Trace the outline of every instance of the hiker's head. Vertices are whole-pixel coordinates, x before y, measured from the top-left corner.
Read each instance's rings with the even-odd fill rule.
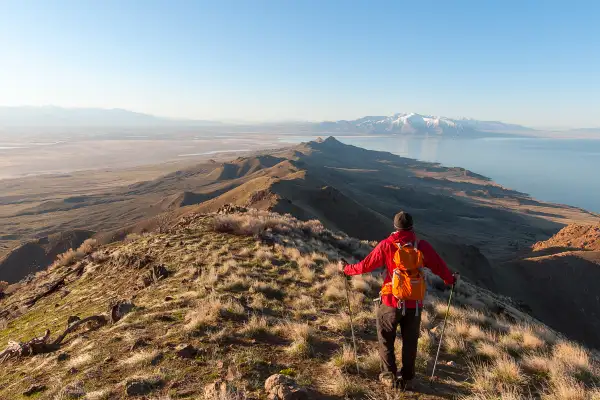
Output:
[[[401,231],[405,231],[412,230],[413,228],[413,219],[412,217],[409,213],[402,211],[398,213],[397,213],[394,218],[394,226],[396,230]]]

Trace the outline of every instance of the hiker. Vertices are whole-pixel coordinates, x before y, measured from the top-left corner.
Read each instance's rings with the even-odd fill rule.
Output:
[[[404,390],[410,389],[412,380],[415,376],[415,367],[422,309],[426,285],[421,267],[427,267],[435,274],[442,278],[447,285],[455,285],[459,274],[452,274],[446,264],[429,243],[423,240],[418,240],[413,230],[413,218],[409,213],[400,212],[394,216],[395,231],[387,238],[380,242],[366,258],[357,264],[348,264],[341,260],[337,268],[345,275],[355,275],[367,273],[384,266],[387,270],[380,296],[377,314],[377,332],[382,371],[379,377],[380,381],[387,386]],[[397,326],[400,326],[402,341],[402,368],[398,377],[394,348]]]

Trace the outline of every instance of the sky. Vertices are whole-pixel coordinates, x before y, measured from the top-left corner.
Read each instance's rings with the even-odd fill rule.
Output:
[[[403,112],[504,121],[538,127],[600,127],[600,1],[417,1],[301,0],[196,1],[108,0],[97,1],[59,0],[0,0],[0,106],[49,105],[72,107],[121,108],[175,118],[260,121],[352,119],[367,115],[386,115]]]

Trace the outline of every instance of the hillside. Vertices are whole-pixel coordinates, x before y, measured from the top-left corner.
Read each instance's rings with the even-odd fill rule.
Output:
[[[360,257],[370,250],[370,244],[327,230],[317,221],[304,222],[272,213],[240,210],[225,214],[187,214],[161,233],[132,234],[123,242],[88,249],[76,257],[62,257],[49,271],[38,272],[33,280],[10,286],[7,297],[1,299],[0,350],[10,339],[25,341],[49,332],[34,348],[45,353],[15,357],[0,356],[0,398],[75,398],[100,399],[145,398],[263,399],[286,387],[271,388],[272,374],[280,374],[295,385],[296,398],[321,399],[384,399],[397,398],[379,386],[376,380],[379,368],[371,298],[376,296],[379,286],[378,276],[353,277],[351,302],[358,338],[360,374],[355,373],[343,279],[334,271],[336,259]],[[503,299],[465,282],[459,284],[443,346],[437,381],[431,386],[427,384],[448,294],[437,279],[429,277],[430,295],[423,315],[418,360],[419,393],[405,393],[405,399],[477,399],[539,397],[550,399],[596,399],[600,394],[591,387],[599,382],[599,366],[587,350],[567,341],[514,308]],[[58,336],[69,325],[65,335]]]
[[[535,243],[530,252],[512,261],[492,266],[492,272],[489,279],[484,282],[485,286],[496,292],[505,294],[520,304],[521,307],[532,315],[572,338],[596,348],[600,348],[600,338],[596,332],[600,332],[600,303],[598,299],[598,290],[596,282],[600,280],[600,226],[574,224],[564,228],[548,240]]]
[[[53,234],[42,238],[36,241],[27,243],[17,248],[0,259],[0,275],[2,279],[11,282],[17,282],[26,276],[43,270],[55,260],[57,256],[73,248],[77,248],[81,245],[95,233],[93,231],[73,231]]]

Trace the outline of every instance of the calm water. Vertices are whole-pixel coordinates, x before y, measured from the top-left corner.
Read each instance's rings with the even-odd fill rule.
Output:
[[[369,149],[387,151],[403,156],[431,162],[438,162],[446,166],[459,166],[487,176],[506,187],[530,194],[537,199],[580,207],[596,212],[600,212],[600,140],[577,140],[530,138],[439,139],[435,138],[411,138],[395,136],[393,137],[336,137],[342,142]],[[305,141],[307,138],[297,138],[293,141]]]

